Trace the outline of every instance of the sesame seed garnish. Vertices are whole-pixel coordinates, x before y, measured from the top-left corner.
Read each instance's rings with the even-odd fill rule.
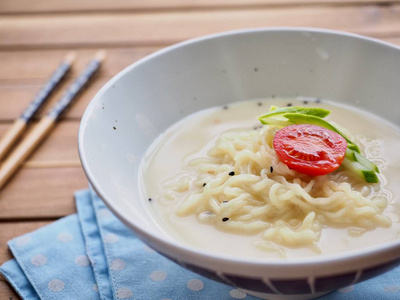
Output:
[[[272,174],[273,170],[273,166],[270,166],[270,171]]]
[[[308,104],[308,102],[309,101],[305,100],[304,99],[303,104]]]
[[[225,200],[221,203],[227,203],[229,201]]]
[[[288,103],[287,105],[288,107],[292,106],[292,103]]]
[[[223,220],[221,221],[225,222],[229,220],[229,218],[227,217],[225,217],[221,219]]]
[[[258,106],[262,106],[262,103],[260,102],[258,102]]]
[[[232,170],[230,173],[229,171],[229,176],[234,176],[235,174],[234,170],[233,172]]]
[[[205,187],[206,185],[206,183],[202,183],[204,184],[201,186]]]
[[[152,201],[152,198],[148,198],[148,201]]]
[[[226,110],[228,109],[228,106],[224,106],[223,109]]]

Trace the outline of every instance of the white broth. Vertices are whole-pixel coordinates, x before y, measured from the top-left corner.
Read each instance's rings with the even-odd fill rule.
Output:
[[[379,166],[381,185],[388,203],[383,215],[390,218],[392,223],[390,227],[378,227],[368,231],[347,227],[343,228],[326,226],[322,228],[320,237],[317,244],[319,251],[312,247],[287,247],[278,245],[285,253],[286,257],[293,258],[341,252],[391,241],[400,237],[400,225],[399,221],[400,211],[400,186],[398,182],[400,167],[400,157],[397,152],[400,147],[400,133],[396,127],[370,114],[347,106],[334,104],[328,101],[289,99],[262,99],[231,104],[225,107],[215,107],[190,115],[166,130],[151,146],[142,161],[140,183],[144,199],[149,199],[146,204],[155,220],[166,235],[197,247],[230,255],[262,258],[283,257],[278,252],[268,251],[255,246],[263,234],[239,234],[216,229],[213,225],[201,223],[196,215],[180,216],[176,212],[182,200],[170,200],[165,197],[166,190],[165,183],[171,181],[171,178],[178,178],[187,172],[187,164],[190,160],[206,156],[208,150],[212,148],[221,133],[236,128],[253,128],[260,125],[257,117],[269,111],[270,105],[283,106],[290,104],[296,106],[323,107],[332,111],[327,120],[335,123],[346,129],[362,143],[366,156]]]

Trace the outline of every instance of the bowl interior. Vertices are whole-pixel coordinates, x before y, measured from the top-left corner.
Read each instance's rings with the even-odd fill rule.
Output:
[[[353,35],[327,31],[304,29],[261,29],[226,33],[185,42],[160,51],[130,66],[111,80],[92,100],[83,117],[79,134],[79,149],[83,166],[93,187],[117,215],[129,225],[162,239],[166,239],[157,228],[139,196],[138,171],[141,159],[154,139],[168,127],[185,116],[201,109],[226,103],[273,96],[295,97],[299,96],[316,97],[358,106],[397,124],[400,122],[395,107],[397,98],[400,93],[400,50],[394,46]]]

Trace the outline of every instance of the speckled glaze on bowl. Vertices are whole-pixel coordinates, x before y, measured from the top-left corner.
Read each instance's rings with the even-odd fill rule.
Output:
[[[400,49],[389,44],[365,37],[332,31],[311,29],[275,28],[271,29],[254,29],[223,33],[187,41],[157,52],[133,64],[109,81],[96,95],[86,110],[79,129],[79,151],[83,167],[92,186],[113,212],[145,242],[170,259],[187,268],[211,278],[242,289],[253,295],[268,299],[309,299],[369,278],[385,272],[400,263],[400,240],[356,251],[295,260],[280,261],[230,257],[221,253],[211,253],[174,240],[160,232],[139,195],[138,178],[138,169],[141,159],[154,139],[168,127],[185,116],[201,109],[226,103],[266,97],[273,95],[288,97],[305,96],[316,97],[359,106],[399,125],[396,102],[400,94]]]

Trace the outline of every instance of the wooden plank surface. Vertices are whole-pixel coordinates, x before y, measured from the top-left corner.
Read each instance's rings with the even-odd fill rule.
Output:
[[[0,60],[2,63],[0,70],[0,86],[4,86],[15,87],[16,84],[23,85],[42,84],[52,73],[57,66],[71,50],[65,49],[57,49],[47,50],[39,49],[41,50],[20,51],[22,50],[4,51],[0,51]],[[130,64],[160,48],[149,47],[131,48],[126,47],[122,48],[106,49],[107,57],[102,65],[101,70],[100,77],[111,77],[123,69]],[[73,49],[77,56],[69,77],[76,77],[85,67],[92,57],[96,50],[92,49]]]
[[[77,166],[79,163],[79,159],[77,147],[77,137],[79,122],[69,121],[61,121],[50,134],[46,140],[39,146],[40,151],[36,151],[27,161],[28,167],[40,167],[41,163],[45,165],[50,162],[56,162],[61,163],[64,161],[73,162],[72,166]],[[0,137],[9,128],[11,124],[0,124]],[[36,124],[32,124],[27,132],[28,132],[34,128]]]
[[[3,16],[0,20],[0,49],[10,49],[21,48],[28,49],[37,48],[106,47],[126,45],[134,46],[143,45],[167,45],[190,38],[223,31],[253,27],[290,26],[321,27],[349,31],[379,37],[400,36],[400,12],[399,5],[387,6],[370,5],[366,6],[303,7],[293,8],[252,9],[233,11],[227,10],[207,11],[207,13],[197,11],[183,12],[123,13],[42,15],[34,16]]]
[[[17,223],[13,222],[5,222],[1,224],[0,239],[0,246],[1,244],[0,253],[0,261],[3,262],[8,260],[12,258],[12,255],[7,246],[7,242],[13,238],[19,236],[37,229],[52,222],[46,221],[35,221],[33,222],[21,222]],[[0,281],[5,279],[0,276]],[[1,296],[0,299],[4,299]]]
[[[15,292],[12,288],[7,282],[1,281],[1,275],[0,278],[0,299],[9,300],[16,300],[21,298],[15,293]]]
[[[35,219],[52,219],[61,217],[75,212],[74,191],[82,189],[88,188],[88,183],[84,173],[81,167],[55,167],[51,168],[24,168],[17,173],[13,179],[0,194],[0,220]]]
[[[0,12],[7,13],[32,13],[77,12],[110,11],[145,10],[191,9],[218,8],[235,8],[279,6],[312,5],[351,5],[358,4],[381,3],[387,4],[400,2],[399,0],[394,0],[390,1],[384,0],[245,0],[247,1],[239,0],[167,0],[115,0],[111,1],[105,0],[99,0],[95,1],[89,0],[71,0],[67,1],[59,0],[50,1],[40,0],[33,1],[29,0],[2,0],[0,3]]]

